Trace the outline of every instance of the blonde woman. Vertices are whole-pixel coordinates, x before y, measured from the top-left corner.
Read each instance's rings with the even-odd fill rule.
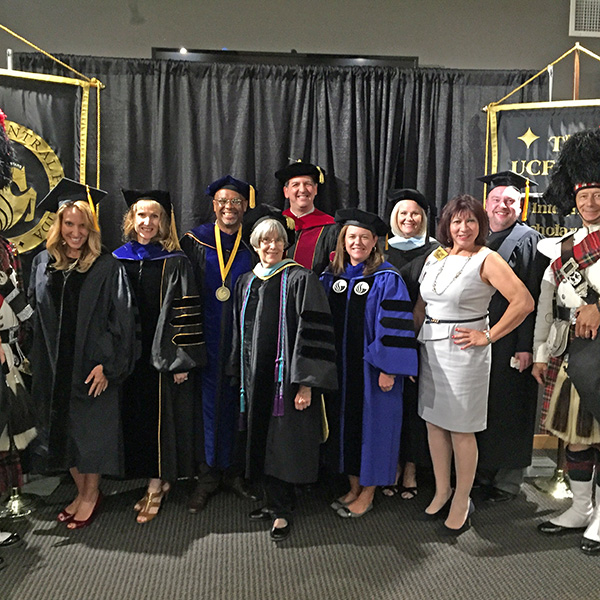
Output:
[[[124,269],[111,255],[103,252],[93,202],[103,197],[105,193],[64,178],[40,204],[47,210],[58,212],[48,233],[47,249],[34,258],[31,272],[30,297],[34,312],[34,340],[32,354],[33,375],[32,394],[38,405],[41,429],[46,437],[48,451],[46,469],[52,471],[69,470],[77,487],[77,496],[58,514],[58,521],[66,523],[69,530],[88,526],[98,511],[102,497],[99,487],[101,474],[117,476],[122,474],[122,445],[119,409],[119,385],[132,368],[135,358],[135,328],[131,294]]]
[[[419,292],[419,277],[426,259],[439,245],[436,239],[428,235],[428,215],[435,214],[434,207],[418,190],[408,188],[388,190],[389,225],[393,236],[389,238],[386,260],[398,269],[407,287],[413,307],[416,302]],[[418,380],[406,379],[403,397],[403,417],[398,477],[394,485],[382,487],[383,495],[392,496],[399,492],[402,499],[409,500],[417,495],[417,466],[427,467],[431,464],[427,442],[427,434],[424,421],[418,416],[417,408],[418,396]],[[401,486],[399,479],[402,475]]]
[[[199,302],[190,261],[179,248],[169,192],[160,190],[122,190],[129,209],[122,224],[126,244],[115,250],[114,255],[124,265],[141,318],[141,356],[123,386],[122,414],[125,448],[125,471],[129,478],[149,478],[146,494],[135,506],[138,524],[147,523],[157,516],[166,493],[176,478],[193,476],[193,387],[188,372],[202,361],[204,349]]]

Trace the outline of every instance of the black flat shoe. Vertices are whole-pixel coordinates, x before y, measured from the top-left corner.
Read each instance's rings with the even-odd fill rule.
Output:
[[[583,537],[580,544],[580,548],[583,553],[590,555],[595,555],[600,554],[600,542]]]
[[[286,526],[277,528],[273,526],[270,531],[270,535],[271,539],[277,542],[285,540],[290,535],[291,529],[291,525],[289,521]]]
[[[537,526],[537,530],[541,533],[547,535],[563,535],[578,532],[585,531],[586,527],[567,527],[555,524],[550,521],[546,521],[541,523]]]
[[[266,507],[262,507],[253,511],[249,513],[250,520],[255,521],[263,521],[272,520],[272,512],[268,509]]]

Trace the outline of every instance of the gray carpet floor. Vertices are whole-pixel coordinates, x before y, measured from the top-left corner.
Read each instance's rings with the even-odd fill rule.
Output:
[[[0,600],[182,600],[186,599],[369,600],[455,599],[468,600],[600,599],[600,557],[587,557],[578,550],[579,534],[550,538],[537,534],[536,524],[569,505],[541,493],[528,482],[517,500],[490,507],[478,502],[471,529],[450,543],[437,535],[439,524],[416,520],[432,495],[429,486],[422,486],[418,497],[411,501],[377,495],[375,509],[362,518],[349,521],[338,518],[328,505],[331,494],[320,488],[299,498],[292,536],[277,545],[268,538],[268,523],[251,523],[246,515],[257,506],[224,492],[212,498],[203,514],[189,515],[186,508],[187,486],[179,483],[171,492],[158,518],[146,525],[137,525],[132,505],[143,494],[142,482],[102,481],[106,498],[96,521],[87,529],[70,532],[54,518],[75,493],[67,478],[48,498],[38,498],[36,512],[25,519],[0,521],[0,528],[20,532],[25,543],[1,550],[5,565],[0,572]]]

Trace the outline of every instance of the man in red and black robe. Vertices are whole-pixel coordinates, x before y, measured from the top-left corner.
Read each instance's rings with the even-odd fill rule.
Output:
[[[276,178],[282,183],[284,195],[289,202],[289,208],[282,213],[295,222],[296,238],[295,242],[287,251],[287,256],[303,266],[314,271],[318,276],[329,264],[331,255],[335,248],[339,231],[339,227],[335,223],[333,217],[315,208],[314,201],[318,191],[318,183],[324,183],[324,175],[320,167],[311,164],[298,161],[290,164],[275,173]]]

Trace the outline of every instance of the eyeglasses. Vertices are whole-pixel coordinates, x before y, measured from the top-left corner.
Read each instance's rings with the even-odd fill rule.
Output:
[[[262,238],[259,243],[263,246],[269,246],[272,244],[282,244],[286,241],[280,238],[275,239],[273,238]]]
[[[230,202],[232,206],[236,206],[237,207],[241,206],[243,200],[240,198],[214,198],[214,201],[218,203],[221,207],[225,207]]]

